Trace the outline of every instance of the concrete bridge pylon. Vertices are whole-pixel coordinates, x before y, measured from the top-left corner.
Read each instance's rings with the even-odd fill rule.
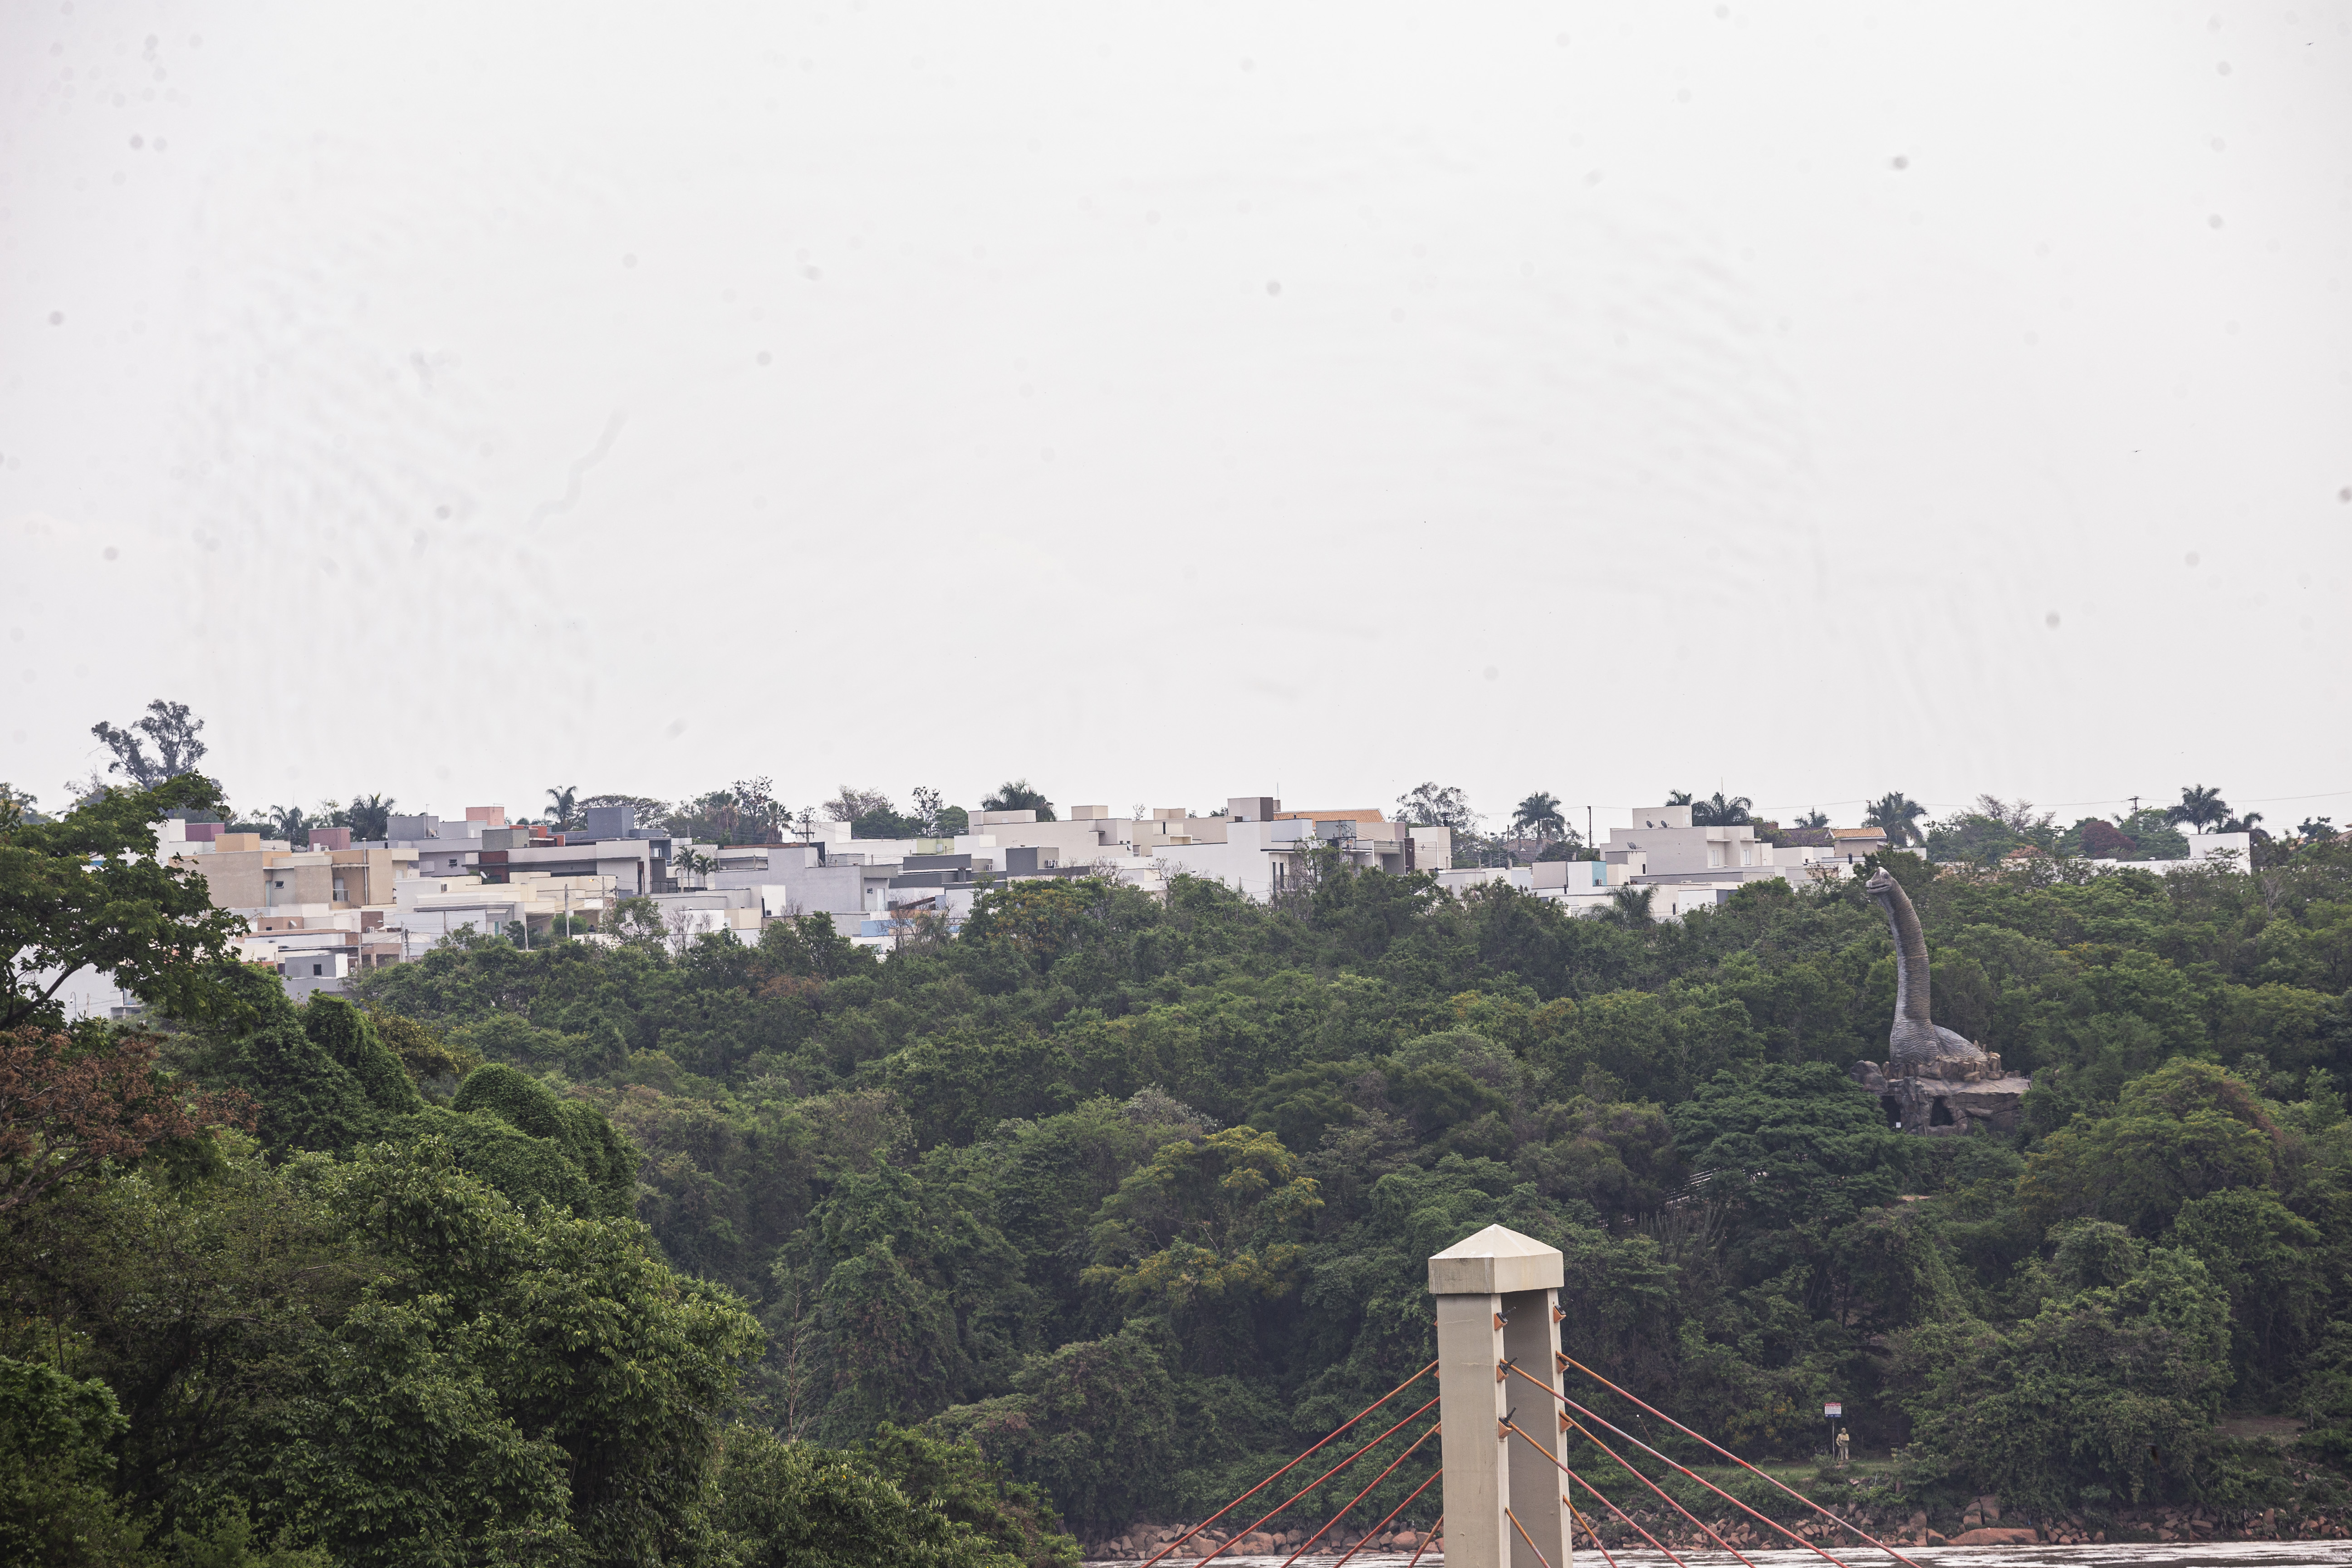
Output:
[[[1570,1568],[1572,1546],[1567,1479],[1555,1463],[1565,1458],[1558,1406],[1520,1378],[1499,1371],[1506,1362],[1558,1392],[1564,1258],[1559,1250],[1496,1224],[1428,1258],[1429,1288],[1436,1300],[1446,1568]],[[1524,1439],[1506,1428],[1507,1419],[1528,1436]]]

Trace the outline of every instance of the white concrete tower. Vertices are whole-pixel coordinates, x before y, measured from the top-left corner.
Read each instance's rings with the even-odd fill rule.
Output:
[[[1565,1279],[1561,1252],[1500,1226],[1491,1226],[1429,1258],[1429,1287],[1436,1300],[1446,1568],[1570,1568],[1571,1545],[1565,1477],[1552,1461],[1502,1428],[1503,1418],[1516,1407],[1514,1425],[1562,1458],[1558,1403],[1517,1375],[1498,1379],[1497,1367],[1507,1359],[1541,1384],[1558,1389],[1558,1292]],[[1537,1545],[1541,1563],[1510,1522],[1507,1510]]]

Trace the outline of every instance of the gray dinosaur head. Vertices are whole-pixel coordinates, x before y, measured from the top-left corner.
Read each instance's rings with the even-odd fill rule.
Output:
[[[1884,867],[1875,869],[1865,883],[1865,890],[1874,897],[1883,897],[1899,885]]]

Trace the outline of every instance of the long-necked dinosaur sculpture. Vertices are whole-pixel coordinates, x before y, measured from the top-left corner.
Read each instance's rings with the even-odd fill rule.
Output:
[[[1882,868],[1865,882],[1866,890],[1885,913],[1897,953],[1897,996],[1887,1064],[1855,1062],[1853,1079],[1880,1099],[1891,1121],[1909,1131],[1924,1133],[1961,1132],[1977,1124],[2002,1131],[2016,1128],[2028,1079],[2004,1074],[1999,1056],[1932,1020],[1929,958],[1917,914],[1901,884]]]
[[[1981,1047],[1953,1031],[1932,1023],[1930,1006],[1930,970],[1927,952],[1918,917],[1900,882],[1881,868],[1865,883],[1867,892],[1885,913],[1896,949],[1897,969],[1896,1009],[1890,1034],[1890,1061],[1895,1064],[1915,1066],[1924,1077],[1976,1076],[1931,1070],[1948,1064],[1974,1068],[1989,1057]]]

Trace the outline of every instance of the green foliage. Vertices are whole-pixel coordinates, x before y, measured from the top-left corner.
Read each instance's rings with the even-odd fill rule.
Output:
[[[925,825],[921,818],[902,814],[887,805],[861,814],[852,821],[852,838],[907,839],[924,836]]]
[[[121,1562],[135,1554],[142,1534],[106,1486],[106,1446],[127,1426],[112,1391],[100,1380],[74,1381],[49,1367],[0,1357],[0,1562],[72,1568]]]
[[[0,948],[8,952],[5,996],[0,996],[0,1030],[32,1025],[55,1027],[65,1020],[56,992],[79,969],[93,967],[157,1010],[190,1021],[234,1019],[241,1012],[236,993],[222,981],[239,967],[228,944],[242,921],[211,906],[202,877],[178,865],[157,861],[154,824],[171,810],[215,806],[222,798],[216,784],[191,772],[160,780],[152,788],[110,790],[88,799],[58,820],[32,822],[15,813],[0,819]]]
[[[2085,1118],[2052,1135],[2032,1157],[2020,1186],[2021,1201],[2046,1221],[2089,1214],[2128,1226],[2143,1237],[2159,1234],[2186,1202],[2231,1188],[2262,1184],[2273,1175],[2277,1131],[2252,1094],[2237,1079],[2210,1064],[2177,1059],[2125,1087],[2115,1114],[2094,1121]]]
[[[383,1113],[399,1114],[421,1109],[422,1101],[398,1058],[383,1044],[372,1022],[359,1009],[339,996],[321,994],[314,996],[302,1009],[302,1027],[308,1037],[350,1075],[370,1103]]]
[[[1106,1287],[1131,1308],[1159,1317],[1192,1345],[1195,1363],[1220,1370],[1246,1340],[1245,1316],[1258,1301],[1279,1299],[1296,1290],[1304,1249],[1297,1243],[1314,1210],[1323,1206],[1317,1183],[1276,1138],[1244,1126],[1165,1144],[1103,1202],[1091,1238],[1096,1264],[1081,1275],[1081,1282]]]
[[[2293,1375],[2312,1346],[2327,1298],[2325,1233],[2317,1226],[2289,1210],[2272,1192],[2241,1186],[2186,1201],[2176,1213],[2172,1238],[2204,1262],[2210,1278],[2229,1296],[2234,1386],[2247,1397],[2266,1404],[2292,1386]]]
[[[1008,811],[1034,810],[1040,822],[1056,821],[1053,803],[1024,777],[1002,784],[982,800],[981,809],[984,811]]]
[[[197,1528],[177,1527],[163,1542],[171,1568],[337,1568],[334,1560],[322,1548],[292,1546],[290,1530],[282,1530],[274,1541],[263,1543],[242,1500],[231,1499],[207,1521],[194,1521]]]
[[[2119,826],[2122,833],[2134,842],[2136,858],[2155,859],[2184,859],[2189,851],[2187,839],[2172,824],[2178,820],[2169,812],[2146,808],[2125,818]]]
[[[801,1443],[784,1443],[761,1429],[738,1426],[728,1434],[714,1518],[731,1561],[747,1568],[1022,1568],[1034,1559],[1000,1549],[990,1535],[928,1503],[911,1500],[892,1480],[856,1458]]]
[[[207,1056],[213,1070],[225,1081],[248,1093],[261,1109],[259,1131],[267,1146],[281,1154],[305,1150],[341,1152],[389,1133],[398,1119],[421,1110],[424,1103],[397,1058],[384,1047],[364,1013],[337,996],[320,995],[299,1009],[289,1006],[280,996],[265,994],[253,1005],[268,1021],[215,1047]]]
[[[50,1212],[8,1258],[15,1279],[63,1306],[77,1359],[119,1394],[130,1426],[117,1439],[120,1496],[146,1510],[162,1538],[187,1538],[183,1557],[229,1560],[224,1498],[244,1506],[254,1540],[321,1550],[341,1563],[439,1563],[462,1550],[487,1563],[638,1561],[671,1555],[700,1541],[702,1490],[741,1362],[756,1346],[755,1324],[725,1293],[678,1277],[648,1253],[634,1222],[520,1209],[457,1170],[446,1147],[430,1138],[412,1146],[374,1145],[341,1164],[310,1154],[274,1166],[238,1153],[197,1188],[178,1190],[137,1173]]]
[[[478,1054],[467,1047],[453,1045],[442,1033],[417,1021],[388,1010],[378,1009],[369,1012],[368,1018],[380,1043],[394,1055],[422,1097],[438,1101],[446,1099],[464,1077],[481,1062]]]
[[[926,1500],[952,1523],[967,1527],[995,1549],[1010,1555],[1030,1568],[1076,1568],[1078,1559],[1077,1543],[1058,1529],[1050,1500],[1042,1489],[1009,1479],[1003,1467],[991,1462],[972,1443],[950,1443],[924,1433],[883,1423],[872,1437],[856,1445],[850,1452],[910,1498]]]
[[[436,1137],[447,1146],[457,1167],[521,1207],[531,1210],[546,1204],[574,1214],[593,1212],[588,1180],[559,1139],[532,1136],[489,1111],[460,1112],[435,1106],[419,1114],[413,1125],[416,1135]]]
[[[970,1436],[980,1448],[1045,1488],[1071,1519],[1097,1529],[1171,1504],[1177,1494],[1166,1461],[1177,1440],[1176,1391],[1156,1335],[1137,1324],[1101,1341],[1070,1342],[1029,1361],[1013,1377],[1011,1394],[948,1412],[933,1425],[944,1434]]]
[[[261,1140],[93,1178],[0,1246],[20,1318],[0,1321],[0,1352],[105,1384],[128,1420],[100,1487],[156,1552],[181,1537],[362,1563],[429,1560],[431,1542],[464,1538],[488,1561],[824,1557],[1059,1560],[1055,1514],[1092,1533],[1221,1504],[1428,1361],[1427,1254],[1496,1222],[1562,1248],[1570,1353],[1752,1457],[1802,1460],[1819,1443],[1818,1402],[1840,1396],[1865,1448],[1909,1444],[1921,1488],[1993,1489],[2053,1509],[2110,1496],[2254,1498],[2277,1479],[2206,1432],[2221,1406],[2308,1412],[2314,1455],[2352,1454],[2351,1291],[2352,853],[2321,843],[2284,851],[2252,874],[2095,872],[2060,856],[1944,869],[1909,852],[1878,858],[1910,892],[1929,942],[1937,1016],[2036,1077],[2021,1133],[1924,1139],[1895,1132],[1847,1068],[1884,1058],[1894,984],[1885,922],[1857,886],[1756,885],[1687,920],[1580,919],[1503,887],[1456,897],[1426,878],[1360,873],[1326,855],[1276,908],[1181,877],[1161,900],[1083,877],[992,889],[959,936],[877,958],[816,919],[771,922],[761,943],[457,944],[356,981],[361,1011],[252,994],[249,1018],[175,1036],[175,1067],[260,1101]],[[1428,1473],[1417,1457],[1365,1504],[1390,1507]],[[1979,814],[2029,837],[2047,826],[1997,802]]]
[[[2349,1068],[2338,992],[2352,980],[2351,876],[2316,859],[2266,889],[2243,877],[2084,877],[2055,861],[1957,877],[1890,852],[1929,932],[1939,1015],[2038,1077],[2027,1146],[1901,1137],[1843,1069],[1883,1054],[1894,985],[1884,921],[1855,889],[1749,888],[1720,910],[1678,922],[1578,921],[1503,889],[1456,900],[1427,880],[1326,869],[1278,910],[1180,878],[1163,903],[1080,878],[996,889],[959,939],[922,953],[828,959],[803,921],[773,924],[759,950],[441,954],[365,984],[526,1073],[572,1072],[644,1149],[642,1212],[672,1256],[759,1297],[772,1346],[752,1387],[779,1430],[853,1445],[888,1423],[961,1435],[1090,1529],[1217,1500],[1426,1359],[1425,1254],[1496,1220],[1546,1237],[1577,1260],[1579,1353],[1714,1430],[1768,1453],[1804,1452],[1820,1397],[1845,1395],[1865,1444],[1904,1441],[1908,1392],[1872,1345],[1964,1320],[2014,1336],[2069,1293],[2127,1284],[2153,1243],[2199,1262],[2229,1304],[2221,1388],[2260,1405],[2293,1398],[2344,1299],[2333,1173],[2352,1168],[2326,1075]],[[561,1041],[609,1026],[625,1048],[573,1068]],[[1264,1214],[1226,1178],[1246,1168],[1266,1193],[1318,1200]],[[2223,1461],[2191,1446],[2157,1484],[2182,1488]],[[2222,1090],[2189,1068],[2244,1058]]]
[[[875,954],[850,940],[827,915],[814,915],[778,920],[767,925],[761,932],[761,950],[762,958],[781,974],[832,980],[875,967]]]
[[[1999,1492],[2006,1505],[2064,1510],[2087,1488],[2106,1488],[2135,1501],[2166,1490],[2213,1456],[2210,1427],[2228,1381],[2228,1300],[2197,1258],[2186,1251],[2157,1247],[2120,1281],[2066,1289],[2007,1331],[1962,1318],[1933,1323],[1906,1335],[1900,1351],[1906,1405],[1915,1421],[1914,1462],[1931,1472],[1941,1469],[1977,1492]]]
[[[1896,1196],[1919,1142],[1890,1130],[1876,1100],[1823,1063],[1791,1067],[1773,1064],[1743,1079],[1723,1072],[1670,1111],[1678,1147],[1696,1170],[1709,1173],[1710,1195],[1738,1211],[1751,1226],[1774,1229],[1845,1225]]]
[[[492,1062],[475,1068],[459,1086],[447,1109],[426,1111],[419,1128],[447,1138],[461,1166],[518,1203],[553,1202],[576,1214],[623,1216],[635,1211],[636,1153],[599,1109],[582,1100],[561,1098],[545,1084],[504,1063]]]

